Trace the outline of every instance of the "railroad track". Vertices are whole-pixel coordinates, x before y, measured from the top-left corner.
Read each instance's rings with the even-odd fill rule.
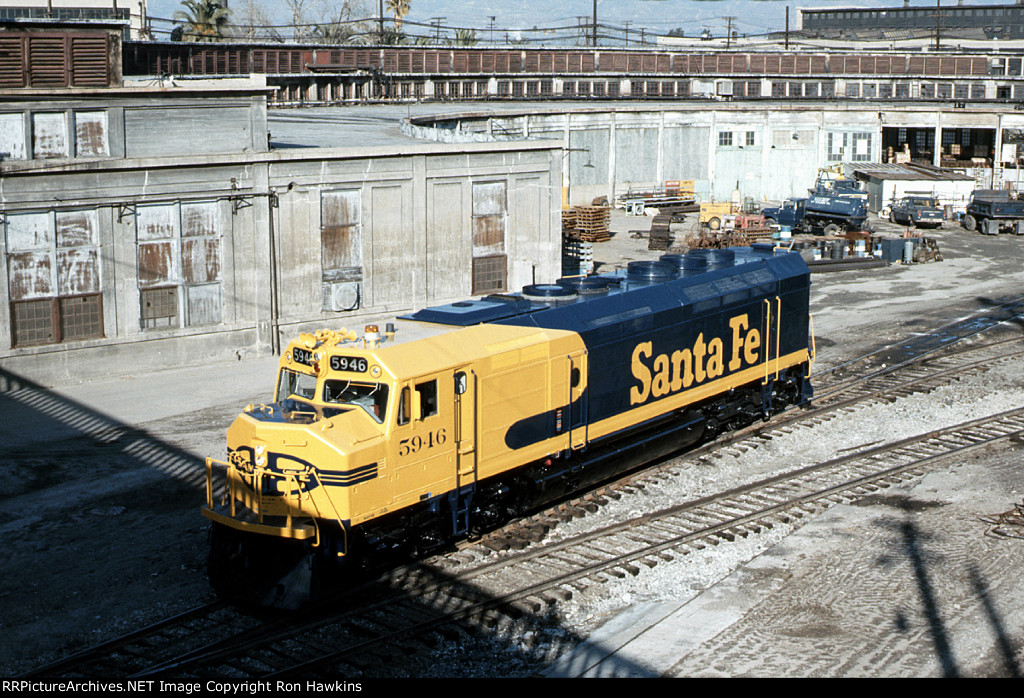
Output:
[[[270,637],[264,631],[250,632],[235,641],[198,651],[179,660],[150,668],[145,675],[234,676],[241,678],[273,678],[329,676],[388,676],[395,657],[426,651],[463,633],[490,632],[496,628],[543,616],[545,610],[585,588],[612,578],[640,575],[644,569],[687,556],[690,552],[805,519],[839,502],[849,502],[924,474],[930,466],[1024,435],[1024,407],[1004,413],[871,448],[738,487],[722,493],[645,514],[521,552],[451,564],[448,569],[428,565],[412,566],[378,581],[373,602],[309,619],[301,628],[289,627]]]
[[[914,475],[913,469],[943,454],[939,450],[885,476],[854,473],[860,484],[839,483],[800,494],[800,502],[749,489],[756,486],[768,487],[767,480],[717,497],[686,504],[711,513],[716,521],[663,539],[647,534],[649,551],[634,550],[612,537],[645,530],[642,526],[665,527],[668,519],[652,518],[650,524],[632,521],[602,528],[589,541],[606,534],[620,557],[593,562],[592,568],[537,576],[532,584],[514,586],[500,570],[542,556],[538,566],[556,568],[545,555],[558,553],[571,543],[545,546],[508,558],[517,562],[485,562],[479,569],[463,570],[450,559],[435,558],[431,563],[398,569],[368,585],[345,591],[345,609],[332,602],[268,621],[213,604],[164,621],[34,671],[30,676],[82,676],[209,675],[246,677],[290,673],[312,673],[316,662],[357,675],[378,664],[381,657],[407,641],[414,645],[398,652],[415,654],[431,644],[460,634],[459,623],[471,621],[482,626],[508,624],[511,617],[530,618],[592,577],[631,575],[691,548],[720,543],[787,519],[799,519],[862,488],[877,487]],[[886,367],[850,377],[852,362],[833,368],[812,409],[790,411],[770,421],[731,434],[686,455],[686,459],[699,458],[714,450],[755,445],[793,424],[817,424],[836,413],[876,400],[891,400],[915,392],[926,391],[1023,352],[1016,337],[950,351],[951,346],[1016,317],[1022,303],[981,319],[973,318],[941,329],[938,340],[918,339],[858,358],[859,366],[883,363]],[[471,544],[494,551],[523,549],[542,540],[553,525],[596,512],[606,500],[644,484],[644,479],[670,477],[679,464],[671,461],[529,518]],[[777,476],[778,487],[793,489],[795,480],[873,454],[890,454],[887,445],[799,472]],[[928,439],[955,441],[952,430],[900,442],[900,448],[936,450]],[[758,499],[774,503],[760,509],[750,507]],[[699,509],[690,509],[677,515],[693,519]],[[992,440],[1007,438],[1004,426]],[[893,366],[893,356],[904,357]]]
[[[115,638],[36,669],[25,675],[25,679],[58,676],[65,678],[108,678],[112,676],[126,676],[150,666],[161,657],[175,657],[202,643],[202,637],[215,630],[230,636],[236,634],[247,626],[260,625],[258,620],[239,612],[224,601],[219,600],[192,609]]]

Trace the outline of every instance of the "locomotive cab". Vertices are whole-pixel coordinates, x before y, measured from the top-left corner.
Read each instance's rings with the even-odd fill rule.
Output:
[[[278,584],[277,577],[294,575],[294,569],[315,560],[333,564],[348,556],[353,528],[396,511],[459,505],[459,483],[475,479],[474,430],[463,426],[473,413],[466,394],[473,384],[472,372],[449,367],[398,380],[377,343],[347,344],[334,333],[325,331],[293,341],[280,360],[274,403],[247,406],[227,431],[227,462],[207,458],[207,500],[202,512],[213,524],[209,571],[214,587],[230,596],[248,596],[252,585],[267,589],[256,594],[263,604],[275,588],[292,589],[303,584]],[[278,539],[280,564],[268,565],[265,544],[268,539]],[[387,547],[386,537],[370,529],[359,534],[378,538],[377,547]],[[269,600],[273,605],[292,606],[304,600]],[[215,486],[215,470],[223,470],[223,485]]]

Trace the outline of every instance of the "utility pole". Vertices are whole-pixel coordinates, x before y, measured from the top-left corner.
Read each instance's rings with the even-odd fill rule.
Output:
[[[490,16],[489,42],[493,45],[494,41],[493,38],[493,34],[494,24],[497,16]]]
[[[941,15],[940,0],[936,0],[936,24],[935,45],[935,49],[938,50],[940,49],[940,17]]]
[[[727,20],[727,50],[731,44],[731,39],[732,29],[731,31],[732,21],[737,18],[734,16],[726,16],[722,18]]]
[[[628,47],[629,39],[628,40],[629,30],[629,26],[630,22],[629,20],[625,20],[624,22],[625,26],[625,34],[624,32],[625,38],[624,42],[627,47]]]
[[[379,13],[378,26],[379,36],[378,40],[383,42],[384,30],[384,0],[379,0]]]
[[[592,32],[592,46],[595,47],[597,46],[597,0],[593,0],[593,10],[592,17],[593,15]]]
[[[788,52],[789,46],[789,12],[790,8],[787,4],[785,15],[785,34],[784,47]]]

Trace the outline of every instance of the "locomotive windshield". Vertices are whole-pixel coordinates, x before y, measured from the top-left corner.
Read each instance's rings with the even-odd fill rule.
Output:
[[[323,400],[327,403],[352,405],[363,409],[379,423],[383,423],[385,419],[389,389],[387,385],[380,383],[364,383],[341,379],[332,379],[325,382]]]
[[[311,400],[314,398],[316,391],[317,377],[287,369],[282,369],[280,373],[276,399],[281,401],[292,395]]]

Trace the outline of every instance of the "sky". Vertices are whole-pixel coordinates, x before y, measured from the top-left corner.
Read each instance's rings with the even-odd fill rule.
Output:
[[[797,28],[797,8],[868,7],[902,7],[904,0],[810,0],[801,4],[790,0],[597,0],[598,22],[629,28],[630,33],[644,31],[664,34],[673,29],[682,29],[687,36],[698,36],[705,27],[716,36],[724,36],[728,22],[741,36],[784,30],[786,7],[790,7],[790,27]],[[499,40],[504,31],[538,28],[575,27],[582,21],[589,22],[593,11],[594,0],[409,0],[411,11],[405,20],[430,25],[433,18],[442,18],[443,27],[466,27],[475,29],[485,42],[494,16],[495,40]],[[176,0],[148,0],[149,16],[171,18],[181,4]],[[265,7],[274,8],[283,23],[288,17],[284,0],[261,0]],[[965,0],[964,5],[1007,3],[1011,0]],[[929,0],[912,0],[911,5],[921,7],[935,7]],[[375,17],[378,0],[363,0]],[[231,9],[241,8],[247,0],[230,0]],[[940,0],[942,6],[955,6],[958,0]],[[429,27],[408,30],[430,33]],[[312,3],[330,0],[305,0]]]

